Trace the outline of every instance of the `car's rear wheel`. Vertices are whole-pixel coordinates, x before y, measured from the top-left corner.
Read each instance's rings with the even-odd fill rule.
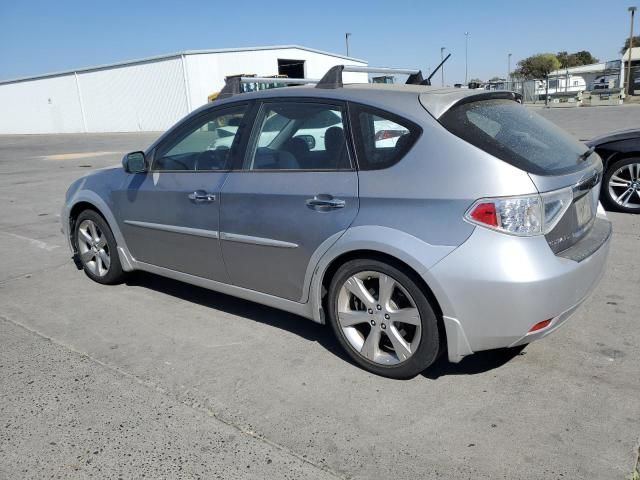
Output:
[[[359,259],[347,262],[339,268],[331,282],[328,298],[329,321],[340,343],[353,360],[368,371],[387,377],[401,379],[413,377],[428,368],[438,357],[440,342],[440,334],[436,315],[426,296],[411,276],[398,268],[376,260]]]
[[[629,213],[640,213],[640,158],[627,158],[618,161],[609,166],[604,178],[603,187],[603,199],[609,208]]]
[[[96,212],[92,210],[84,210],[78,217],[75,223],[75,237],[77,252],[83,268],[87,276],[98,283],[107,284],[113,284],[121,282],[125,276],[117,253],[115,239],[106,221]]]

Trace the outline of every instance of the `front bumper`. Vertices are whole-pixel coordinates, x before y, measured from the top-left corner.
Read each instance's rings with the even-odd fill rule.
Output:
[[[60,228],[62,234],[65,238],[67,245],[71,253],[74,253],[74,249],[71,242],[70,229],[69,217],[70,219],[70,211],[68,205],[65,203],[61,209],[60,218],[61,226],[61,230]]]
[[[544,337],[559,327],[593,291],[603,274],[608,255],[611,233],[609,220],[598,217],[592,232],[579,242],[575,250],[582,248],[581,255],[567,258],[562,254],[554,255],[544,237],[516,237],[477,227],[468,240],[429,271],[435,281],[434,292],[441,302],[446,329],[450,360],[455,362],[476,351],[521,345]],[[534,324],[549,319],[553,320],[547,327],[528,334]],[[603,226],[607,228],[607,235],[602,235]],[[589,255],[584,255],[584,248],[589,248]],[[599,233],[600,239],[593,239]]]

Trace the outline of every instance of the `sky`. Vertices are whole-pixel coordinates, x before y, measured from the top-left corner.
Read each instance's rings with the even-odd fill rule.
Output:
[[[445,79],[448,84],[463,82],[465,77],[465,32],[468,32],[468,79],[505,76],[508,68],[508,53],[512,53],[512,69],[520,59],[536,53],[587,50],[602,61],[620,58],[619,51],[629,34],[630,19],[627,7],[633,3],[640,5],[640,0],[541,0],[522,2],[487,0],[477,1],[335,0],[226,0],[150,1],[136,0],[76,1],[0,0],[0,80],[109,63],[188,50],[294,44],[345,55],[345,32],[351,32],[350,56],[367,60],[371,66],[383,66],[432,69],[439,63],[441,46],[452,55],[445,67]],[[640,35],[640,22],[637,14],[635,30]]]

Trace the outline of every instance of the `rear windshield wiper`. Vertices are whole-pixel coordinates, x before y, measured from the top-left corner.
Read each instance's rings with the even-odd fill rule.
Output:
[[[580,161],[585,160],[594,153],[595,149],[595,147],[590,147],[589,149],[580,155],[579,154],[578,160]]]

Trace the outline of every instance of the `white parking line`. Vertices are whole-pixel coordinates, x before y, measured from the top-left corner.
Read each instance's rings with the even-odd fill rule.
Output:
[[[0,235],[1,234],[7,235],[18,239],[27,241],[30,245],[47,251],[51,251],[60,247],[59,245],[55,245],[49,244],[43,241],[11,233],[5,232],[0,231]]]

